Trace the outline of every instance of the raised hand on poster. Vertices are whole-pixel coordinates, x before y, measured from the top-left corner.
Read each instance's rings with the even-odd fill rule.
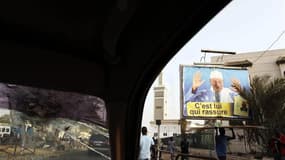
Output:
[[[236,92],[240,93],[242,89],[241,86],[240,81],[238,79],[234,78],[231,79],[232,84],[231,85],[231,89]]]
[[[194,73],[192,83],[192,93],[196,92],[197,88],[198,88],[206,81],[201,79],[202,75],[200,71],[198,71]]]

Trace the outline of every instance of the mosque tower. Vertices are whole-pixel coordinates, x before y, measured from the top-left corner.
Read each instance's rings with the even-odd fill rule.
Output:
[[[164,85],[163,84],[163,76],[162,72],[161,72],[158,77],[158,82],[157,86],[154,87],[154,120],[164,120],[166,118],[167,114],[167,102],[166,97],[167,99],[166,93],[166,89]]]

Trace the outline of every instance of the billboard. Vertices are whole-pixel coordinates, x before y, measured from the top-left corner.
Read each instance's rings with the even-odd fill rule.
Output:
[[[246,69],[236,68],[211,67],[203,66],[181,66],[180,69],[181,92],[182,96],[181,97],[182,101],[181,108],[182,108],[181,113],[182,117],[187,118],[193,119],[200,118],[204,119],[211,118],[235,118],[240,119],[249,118],[249,107],[247,101],[238,94],[241,89],[246,89],[246,90],[250,88],[248,71]]]

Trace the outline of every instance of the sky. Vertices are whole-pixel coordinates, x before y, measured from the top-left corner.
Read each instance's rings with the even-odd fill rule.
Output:
[[[206,49],[226,51],[232,51],[237,53],[241,53],[278,49],[285,49],[285,0],[276,0],[272,1],[268,0],[234,0],[229,4],[209,22],[191,39],[185,45],[171,60],[165,67],[162,72],[163,74],[163,82],[167,90],[167,119],[180,119],[180,104],[179,99],[180,95],[179,80],[179,64],[187,65],[191,65],[195,62],[200,62],[201,57],[205,54],[201,54],[201,49]],[[145,102],[142,126],[149,126],[149,121],[153,121],[153,87],[157,84],[156,80],[150,89]],[[217,56],[217,54],[207,54],[206,58],[206,62],[209,62],[211,56]],[[275,44],[271,47],[270,47],[273,43]]]

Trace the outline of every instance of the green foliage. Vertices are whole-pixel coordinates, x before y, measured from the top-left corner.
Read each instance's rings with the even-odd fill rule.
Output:
[[[250,130],[248,133],[248,141],[251,142],[255,141],[256,142],[263,146],[267,146],[268,141],[271,137],[275,128],[285,128],[285,115],[284,117],[285,111],[285,78],[273,78],[269,76],[264,76],[258,77],[256,76],[251,79],[251,87],[249,91],[244,90],[240,93],[242,97],[248,100],[248,103],[251,109],[252,113],[252,122],[249,124],[253,124],[265,126],[268,130],[267,131],[255,130]]]

